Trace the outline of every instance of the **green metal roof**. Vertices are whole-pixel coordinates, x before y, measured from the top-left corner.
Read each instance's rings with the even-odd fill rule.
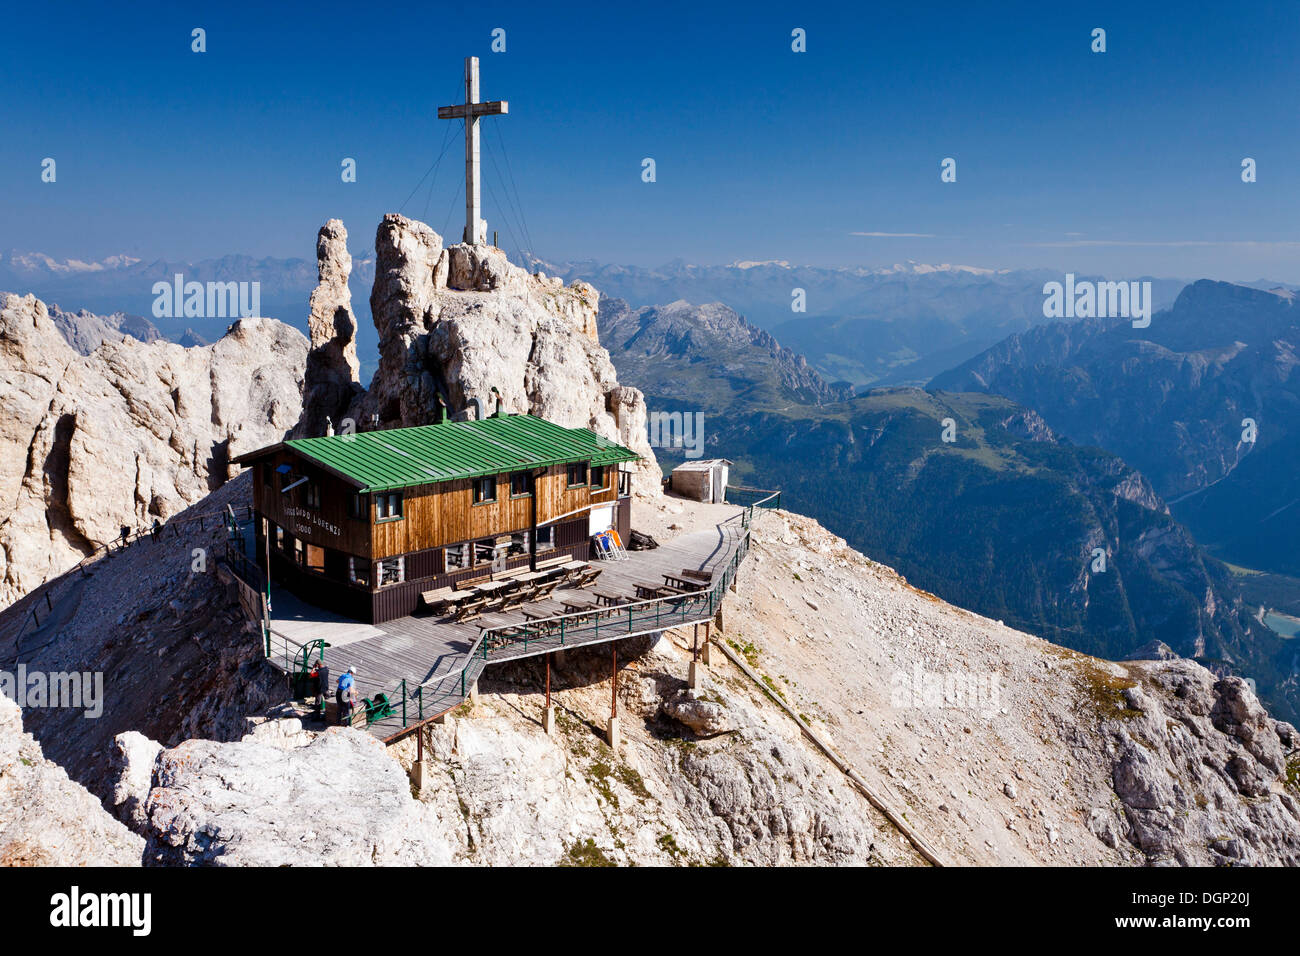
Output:
[[[549,421],[528,415],[507,415],[480,420],[452,422],[378,431],[289,440],[284,445],[359,484],[362,491],[377,492],[430,483],[448,481],[578,461],[590,461],[593,467],[638,459],[637,453],[584,429],[563,427]]]

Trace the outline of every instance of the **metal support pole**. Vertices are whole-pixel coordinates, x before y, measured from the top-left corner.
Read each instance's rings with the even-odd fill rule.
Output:
[[[549,710],[551,706],[551,655],[549,652],[544,655],[546,664],[546,681],[545,685],[546,689],[546,706]]]
[[[699,639],[698,635],[699,629],[699,624],[693,624],[693,660],[698,661],[699,659]]]

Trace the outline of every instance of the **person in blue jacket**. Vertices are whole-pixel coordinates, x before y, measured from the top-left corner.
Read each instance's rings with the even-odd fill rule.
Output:
[[[352,713],[355,706],[356,695],[355,690],[355,666],[350,666],[346,672],[339,677],[336,696],[338,708],[339,722],[345,725],[350,725],[352,721]]]

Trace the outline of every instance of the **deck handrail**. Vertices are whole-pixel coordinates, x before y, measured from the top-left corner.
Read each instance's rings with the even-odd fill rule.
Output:
[[[698,620],[708,620],[716,613],[751,546],[753,517],[759,508],[779,508],[781,492],[762,489],[740,489],[762,493],[764,497],[742,508],[741,533],[737,535],[735,549],[725,563],[721,575],[708,586],[699,590],[635,601],[588,611],[571,612],[526,623],[484,628],[472,643],[460,666],[429,678],[412,688],[406,679],[400,680],[389,696],[390,701],[401,700],[401,730],[408,728],[411,722],[406,705],[408,700],[417,702],[416,722],[421,722],[453,708],[468,696],[467,675],[473,669],[476,677],[491,660],[486,643],[489,637],[504,632],[513,632],[507,639],[512,643],[521,639],[526,648],[529,637],[513,637],[521,631],[532,631],[540,635],[544,629],[551,633],[556,629],[545,626],[560,621],[561,642],[568,622],[585,623],[596,630],[597,636],[603,627],[616,628],[621,622],[609,619],[614,615],[625,617],[628,624],[634,623],[635,609],[647,610],[654,606],[656,628],[664,622],[659,610],[670,606],[675,609],[687,603],[702,604],[707,611]],[[425,714],[425,691],[455,677],[460,677],[460,689],[442,696],[453,703],[440,712]],[[691,621],[684,611],[682,620],[670,626],[680,626]]]

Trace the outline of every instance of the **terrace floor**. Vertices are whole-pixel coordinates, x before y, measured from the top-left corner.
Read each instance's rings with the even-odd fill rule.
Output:
[[[625,560],[590,562],[603,570],[598,579],[584,590],[560,589],[539,605],[489,612],[464,622],[426,612],[373,625],[358,622],[307,604],[282,588],[273,588],[271,620],[272,644],[290,648],[320,637],[330,645],[325,655],[333,683],[350,666],[355,666],[359,696],[367,699],[384,692],[397,712],[394,716],[369,724],[369,731],[387,741],[461,703],[484,667],[492,663],[617,640],[708,619],[714,607],[701,594],[656,602],[637,597],[637,584],[661,585],[665,574],[677,576],[685,569],[708,571],[717,582],[735,555],[745,535],[744,510],[737,505],[732,515],[711,529],[684,534],[652,550],[628,552]],[[600,614],[570,614],[559,601],[574,598],[597,603],[592,590],[620,597],[619,608],[602,608]],[[524,610],[552,612],[552,618],[526,620]],[[492,631],[492,641],[479,643],[484,630]]]

